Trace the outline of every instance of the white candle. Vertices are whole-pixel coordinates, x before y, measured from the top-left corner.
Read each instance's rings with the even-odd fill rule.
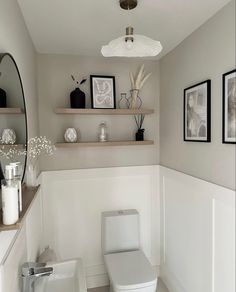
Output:
[[[2,185],[2,199],[3,219],[3,224],[6,225],[10,225],[14,224],[18,221],[19,217],[18,204],[18,188],[15,184],[15,186]]]

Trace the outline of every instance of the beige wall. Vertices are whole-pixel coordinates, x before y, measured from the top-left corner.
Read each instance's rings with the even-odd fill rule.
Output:
[[[26,102],[27,113],[28,119],[28,124],[29,136],[33,136],[37,135],[38,129],[37,103],[36,84],[36,63],[35,50],[34,48],[26,27],[20,10],[16,0],[0,0],[0,52],[2,53],[7,52],[12,54],[18,66],[21,76],[23,84]]]
[[[161,60],[161,106],[160,117],[161,165],[163,165],[229,188],[235,188],[235,145],[230,145],[222,144],[222,74],[235,68],[235,1],[232,1],[201,27],[185,40],[175,49]],[[183,142],[183,89],[208,78],[212,80],[212,143]]]
[[[130,87],[129,75],[129,71],[135,72],[140,65],[142,65],[143,61],[129,59],[111,59],[100,57],[87,57],[56,55],[38,55],[38,81],[39,103],[39,112],[40,134],[45,135],[54,142],[63,141],[63,136],[64,132],[67,127],[75,127],[80,129],[82,141],[92,141],[97,139],[99,123],[104,120],[107,121],[110,140],[129,139],[133,139],[135,132],[135,123],[132,116],[70,116],[57,115],[53,112],[56,107],[69,107],[69,97],[70,93],[74,88],[74,84],[71,79],[70,75],[74,74],[79,77],[88,76],[91,74],[112,75],[116,76],[116,89],[117,99],[120,99],[120,93],[129,91]],[[118,166],[141,165],[149,165],[159,163],[159,121],[158,115],[159,103],[159,63],[155,61],[145,61],[145,67],[147,72],[152,72],[152,75],[143,88],[141,95],[143,102],[143,106],[155,109],[155,114],[146,117],[144,124],[146,139],[155,139],[155,145],[151,146],[113,147],[65,149],[58,149],[55,155],[49,158],[47,157],[41,160],[41,170],[86,168]],[[83,89],[86,93],[87,105],[90,106],[90,86],[89,79]]]

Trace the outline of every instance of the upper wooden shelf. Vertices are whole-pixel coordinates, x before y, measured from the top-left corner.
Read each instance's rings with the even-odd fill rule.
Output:
[[[152,109],[140,108],[142,109],[83,109],[65,108],[56,108],[55,111],[56,114],[70,114],[89,115],[131,115],[146,114],[150,114],[154,113],[154,110]]]
[[[146,145],[150,145],[154,144],[154,141],[150,140],[140,141],[126,140],[122,140],[124,141],[115,141],[99,142],[95,141],[89,142],[68,143],[64,142],[60,143],[56,143],[55,146],[58,148],[67,148],[86,147],[94,147],[113,146],[133,146]]]
[[[24,112],[25,111],[21,108],[0,108],[0,114],[23,114]]]
[[[2,220],[2,212],[0,212],[0,232],[2,231],[15,230],[20,229],[24,220],[25,217],[29,210],[30,206],[31,206],[34,199],[35,198],[40,186],[35,187],[31,187],[29,188],[25,186],[23,186],[22,189],[22,205],[23,209],[21,213],[20,212],[20,217],[16,224],[12,225],[3,225]]]

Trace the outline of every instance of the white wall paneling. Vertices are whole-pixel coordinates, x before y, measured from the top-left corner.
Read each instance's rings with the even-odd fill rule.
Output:
[[[162,233],[162,257],[161,274],[165,281],[171,292],[235,292],[235,287],[234,277],[235,275],[235,192],[231,190],[204,181],[167,168],[161,167],[160,171],[161,191]]]
[[[25,221],[22,228],[15,234],[11,244],[0,266],[0,292],[21,292],[21,266],[24,262],[29,261],[36,261],[37,256],[41,250],[40,246],[42,241],[42,223],[41,196],[41,192],[39,191],[28,213]]]
[[[125,209],[133,208],[139,210],[141,221],[141,244],[143,249],[147,256],[151,261],[153,265],[158,266],[160,262],[159,250],[159,217],[158,166],[144,166],[142,167],[127,167],[94,169],[63,171],[43,172],[41,177],[43,188],[43,208],[44,230],[44,245],[50,245],[55,249],[59,257],[63,259],[79,257],[83,257],[87,271],[87,281],[88,287],[94,287],[108,284],[106,272],[104,267],[101,249],[101,223],[100,219],[102,211]]]

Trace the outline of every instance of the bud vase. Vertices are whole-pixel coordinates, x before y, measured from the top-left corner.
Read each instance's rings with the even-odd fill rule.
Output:
[[[35,167],[31,164],[30,163],[27,167],[26,174],[26,183],[27,187],[33,187],[37,186],[37,178],[36,167]]]
[[[85,94],[84,92],[79,89],[81,88],[76,88],[75,90],[70,93],[70,98],[71,108],[85,108],[86,103],[86,99]]]
[[[129,104],[129,108],[134,109],[140,109],[142,105],[142,101],[140,97],[139,96],[139,90],[137,89],[132,89],[134,90],[130,90],[130,96],[128,100]]]

